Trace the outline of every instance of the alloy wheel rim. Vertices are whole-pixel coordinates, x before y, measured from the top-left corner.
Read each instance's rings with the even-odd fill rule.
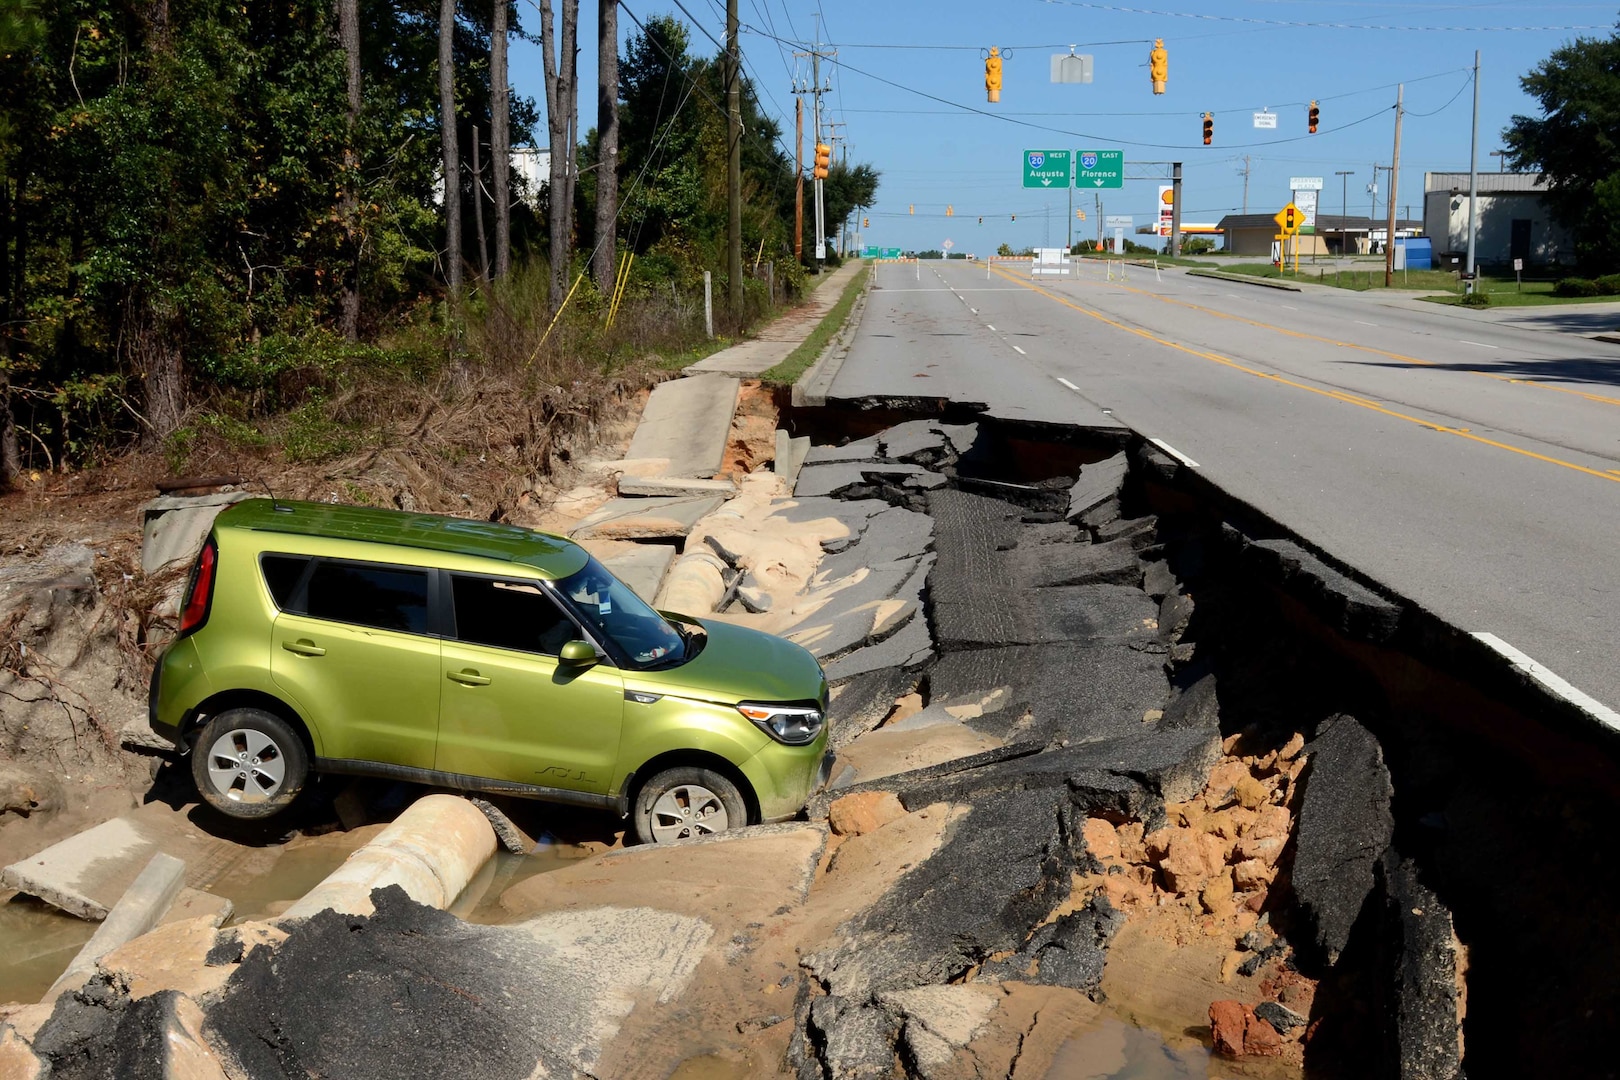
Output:
[[[661,795],[654,803],[650,813],[652,834],[655,842],[660,843],[717,833],[728,829],[729,817],[721,798],[711,790],[697,784],[684,784],[673,787]]]
[[[257,802],[272,798],[281,792],[285,781],[286,762],[280,747],[272,737],[254,728],[236,728],[221,734],[208,749],[206,757],[207,772],[214,790],[224,798],[237,802]]]

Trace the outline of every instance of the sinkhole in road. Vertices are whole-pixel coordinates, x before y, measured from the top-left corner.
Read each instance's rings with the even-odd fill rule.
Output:
[[[1126,470],[1115,518],[1151,522],[1138,544],[1143,565],[1161,560],[1171,573],[1160,615],[1184,626],[1162,659],[1172,692],[1164,714],[1206,712],[1217,724],[1228,754],[1276,748],[1289,732],[1305,737],[1302,801],[1264,911],[1292,951],[1291,963],[1318,983],[1306,1020],[1304,1074],[1326,1076],[1591,1074],[1619,1026],[1620,872],[1607,854],[1620,800],[1620,746],[1606,729],[1508,666],[1467,634],[1370,580],[1130,432],[1004,420],[946,401],[883,399],[795,409],[783,402],[782,425],[823,443],[863,438],[910,419],[979,424],[981,438],[957,464],[951,487],[1020,507],[1030,527],[1066,520],[1062,500],[1073,478],[1123,453]],[[930,700],[951,688],[941,677],[967,653],[978,666],[994,663],[994,640],[952,640],[948,628],[920,687]],[[924,599],[935,631],[957,597],[942,554]],[[1098,513],[1091,528],[1094,543],[1131,533]]]

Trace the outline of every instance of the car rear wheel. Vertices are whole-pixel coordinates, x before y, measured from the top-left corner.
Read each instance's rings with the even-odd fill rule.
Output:
[[[678,767],[656,774],[640,788],[633,810],[634,827],[638,839],[645,844],[663,843],[709,835],[748,824],[747,805],[737,787],[722,775],[706,768]]]
[[[288,807],[303,788],[309,773],[309,758],[302,740],[287,722],[272,713],[251,707],[224,711],[210,719],[196,739],[191,756],[192,774],[200,796],[217,810],[236,819],[260,819],[269,817]]]

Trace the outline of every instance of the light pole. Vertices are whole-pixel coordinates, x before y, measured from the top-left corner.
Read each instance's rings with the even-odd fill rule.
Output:
[[[1341,256],[1348,255],[1347,204],[1347,177],[1353,174],[1355,170],[1341,170],[1334,173],[1341,177]]]
[[[1505,171],[1505,160],[1506,152],[1500,150],[1489,152],[1489,156],[1498,157],[1499,165],[1499,173]]]

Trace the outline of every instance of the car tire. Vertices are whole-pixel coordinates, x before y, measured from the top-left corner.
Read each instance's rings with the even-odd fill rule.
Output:
[[[265,819],[288,807],[304,787],[309,774],[309,755],[299,734],[284,719],[258,708],[235,708],[212,717],[201,730],[191,752],[191,770],[199,795],[212,807],[230,817],[243,820]]]
[[[749,824],[747,805],[737,786],[723,775],[708,769],[693,767],[676,767],[656,774],[640,787],[632,812],[635,834],[642,844],[655,844],[708,835]]]

